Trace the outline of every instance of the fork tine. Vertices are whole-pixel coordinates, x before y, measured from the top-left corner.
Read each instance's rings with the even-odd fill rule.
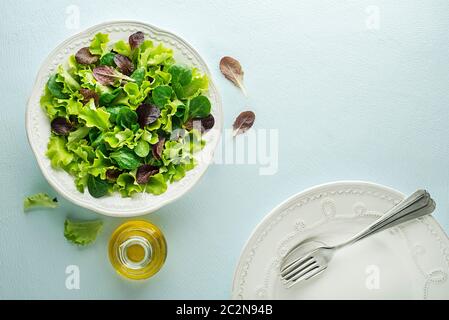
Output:
[[[317,262],[312,256],[312,258],[307,261],[307,262],[296,268],[292,270],[288,273],[283,276],[283,279],[288,281],[289,280],[294,280],[298,277],[314,268],[314,267],[318,266]]]
[[[291,280],[284,282],[284,285],[288,288],[289,288],[300,282],[304,281],[316,276],[322,272],[326,269],[326,266],[320,266],[322,267],[315,268],[309,271],[308,273],[304,274],[300,277],[295,279],[296,280]]]
[[[281,276],[283,279],[288,280],[294,276],[299,272],[307,268],[311,265],[315,263],[315,260],[312,258],[314,257],[311,257],[308,259],[303,263],[288,271],[281,275]]]
[[[294,260],[290,263],[281,269],[281,276],[284,276],[287,272],[288,274],[291,270],[295,269],[305,262],[311,258],[312,258],[312,253],[310,253],[306,255]]]

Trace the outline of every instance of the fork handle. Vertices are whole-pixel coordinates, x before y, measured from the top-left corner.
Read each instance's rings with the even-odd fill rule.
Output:
[[[435,203],[426,190],[418,190],[395,206],[373,223],[350,239],[336,246],[336,248],[340,248],[344,246],[352,244],[378,232],[385,230],[407,221],[415,219],[433,212],[435,208]]]

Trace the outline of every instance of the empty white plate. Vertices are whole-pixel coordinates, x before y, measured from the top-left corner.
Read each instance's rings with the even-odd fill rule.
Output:
[[[433,217],[428,216],[406,223],[363,240],[348,248],[341,249],[334,257],[325,272],[314,278],[288,289],[283,286],[279,277],[279,263],[292,246],[307,238],[313,236],[328,244],[334,244],[349,237],[365,227],[402,199],[404,195],[390,188],[372,183],[351,181],[331,183],[311,188],[292,197],[273,210],[257,227],[248,241],[243,251],[234,277],[232,295],[233,299],[449,299],[449,239]]]

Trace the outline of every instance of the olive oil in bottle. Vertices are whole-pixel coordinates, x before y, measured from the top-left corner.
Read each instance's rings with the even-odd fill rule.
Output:
[[[163,265],[165,261],[167,253],[167,247],[165,238],[159,228],[147,221],[139,220],[137,221],[129,221],[122,224],[114,231],[109,242],[109,258],[112,265],[119,274],[129,279],[138,280],[146,279],[157,273]]]

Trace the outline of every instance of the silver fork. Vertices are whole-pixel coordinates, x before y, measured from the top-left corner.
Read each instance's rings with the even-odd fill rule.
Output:
[[[324,244],[320,244],[305,254],[299,254],[300,249],[307,245],[318,241],[308,240],[304,241],[292,248],[283,260],[280,269],[280,275],[283,283],[288,288],[300,282],[311,278],[321,273],[326,269],[336,250],[352,244],[376,233],[413,219],[432,213],[435,208],[435,203],[426,190],[418,190],[392,208],[381,217],[365,229],[346,241],[334,246],[328,246]]]

